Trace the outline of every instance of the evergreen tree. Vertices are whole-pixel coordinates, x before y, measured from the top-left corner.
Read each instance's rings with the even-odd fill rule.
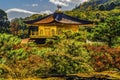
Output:
[[[104,23],[99,23],[101,24],[97,26],[94,30],[94,40],[97,41],[105,42],[109,45],[108,46],[112,47],[114,45],[114,41],[120,36],[120,18],[118,17],[111,17],[107,19],[106,19]]]
[[[4,11],[0,9],[0,33],[9,33],[9,24],[10,22],[8,20],[7,15]]]

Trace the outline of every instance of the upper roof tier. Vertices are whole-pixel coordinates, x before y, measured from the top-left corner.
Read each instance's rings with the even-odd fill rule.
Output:
[[[86,24],[92,24],[92,22],[90,21],[80,19],[73,17],[72,17],[61,12],[56,12],[54,13],[49,15],[42,18],[34,19],[36,20],[25,21],[26,24],[35,24],[33,25],[46,24],[54,23],[57,22],[55,23],[69,24],[83,25]]]

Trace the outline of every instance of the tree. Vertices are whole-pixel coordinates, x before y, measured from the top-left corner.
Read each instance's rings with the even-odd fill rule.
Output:
[[[43,74],[47,74],[49,71],[50,66],[51,68],[50,64],[51,66],[50,62],[46,61],[40,56],[43,53],[48,51],[47,49],[43,50],[40,50],[36,47],[32,47],[37,45],[33,44],[34,43],[22,44],[21,43],[21,39],[15,36],[8,34],[5,33],[1,34],[0,32],[0,80],[1,80],[2,77],[7,78],[11,77],[12,78],[23,78],[36,76],[36,77],[41,75]],[[29,47],[32,46],[31,48]],[[39,53],[40,55],[38,55]]]
[[[0,33],[9,33],[9,22],[7,18],[7,14],[2,10],[0,8]]]
[[[99,10],[105,10],[105,6],[104,5],[100,5],[99,8]]]
[[[110,47],[114,45],[114,43],[113,43],[115,39],[117,39],[120,35],[120,18],[118,17],[111,17],[106,19],[105,23],[101,23],[97,26],[96,27],[94,30],[94,34],[93,32],[94,36],[94,40],[96,41],[99,41],[106,42]]]
[[[33,20],[39,18],[41,18],[48,15],[46,14],[34,14],[29,17],[26,17],[25,20]]]
[[[54,39],[50,39],[49,41],[53,41],[53,46],[51,46],[52,50],[53,51],[50,51],[44,54],[44,58],[51,62],[53,67],[51,69],[51,73],[58,74],[73,74],[81,72],[90,72],[95,70],[90,66],[90,61],[89,63],[90,55],[88,51],[87,53],[87,51],[84,46],[85,46],[86,42],[85,44],[86,39],[84,30],[86,29],[80,27],[80,28],[79,32],[65,31],[63,31],[61,35],[56,35]]]
[[[116,5],[113,1],[111,4],[110,2],[109,9],[110,10],[111,10],[115,8]]]
[[[12,20],[10,24],[10,30],[13,35],[16,35],[20,37],[20,38],[24,38],[28,37],[28,28],[24,23],[22,18],[16,18]]]

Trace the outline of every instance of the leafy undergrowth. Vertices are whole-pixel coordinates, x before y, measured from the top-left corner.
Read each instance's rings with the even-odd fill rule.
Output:
[[[120,53],[119,55],[120,51],[120,48],[111,48],[107,46],[87,46],[86,50],[87,49],[89,51],[91,51],[91,60],[90,60],[95,70],[95,71],[100,72],[108,70],[109,71],[114,70],[112,71],[116,70],[120,71]]]
[[[98,78],[98,79],[100,78],[103,79],[101,78],[106,79],[110,79],[114,80],[112,79],[120,80],[120,72],[114,71],[102,71],[104,72],[99,72],[85,73],[81,73],[77,74],[77,76],[87,78]]]
[[[120,72],[112,71],[105,71],[103,72],[98,72],[88,73],[84,73],[74,74],[68,75],[61,77],[54,77],[40,78],[23,78],[22,80],[75,80],[88,79],[94,79],[92,80],[96,79],[100,79],[104,80],[102,79],[106,80],[104,79],[111,80],[120,80]],[[22,79],[16,79],[10,78],[7,80],[20,80]],[[4,79],[3,78],[3,80],[4,80]]]
[[[72,40],[70,34],[68,35],[69,34],[65,32],[65,34],[60,40],[57,36],[58,39],[57,40],[53,40],[54,45],[50,45],[52,46],[46,48],[46,47],[39,49],[36,45],[35,43],[21,44],[21,40],[18,38],[11,35],[9,35],[5,34],[0,36],[0,76],[0,80],[5,80],[1,78],[4,78],[8,80],[81,80],[88,79],[92,80],[107,79],[113,79],[120,80],[120,48],[115,48],[104,45],[91,45],[84,43],[86,42],[81,40],[84,40],[78,37],[72,37]],[[74,34],[71,35],[77,36],[81,34],[76,33]],[[57,75],[48,75],[50,74],[59,74]],[[60,74],[65,74],[62,76],[60,76]],[[43,76],[46,75],[45,77],[40,77]]]
[[[12,79],[12,78],[7,79],[7,80],[67,80],[65,78],[59,78],[59,77],[51,77],[51,78],[24,78],[24,79]],[[1,80],[1,79],[0,79]],[[4,79],[3,79],[4,80]],[[5,80],[6,80],[6,79]]]

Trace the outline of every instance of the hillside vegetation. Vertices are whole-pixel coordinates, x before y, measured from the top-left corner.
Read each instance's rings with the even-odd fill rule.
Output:
[[[13,19],[10,23],[7,19],[7,14],[2,10],[0,12],[1,16],[0,21],[0,79],[5,80],[3,79],[16,80],[30,79],[42,80],[40,79],[47,80],[51,80],[50,79],[54,80],[58,79],[59,80],[70,80],[91,79],[111,79],[120,80],[120,17],[119,0],[91,0],[88,2],[86,2],[82,4],[74,9],[70,11],[64,11],[65,14],[82,19],[93,21],[93,25],[87,26],[80,26],[78,32],[66,31],[62,31],[61,35],[54,35],[54,39],[47,39],[45,47],[39,47],[39,45],[34,42],[22,43],[21,45],[21,40],[29,37],[28,29],[27,25],[23,23],[24,21],[25,20],[30,20],[42,17],[46,15],[42,15],[36,14],[31,16],[24,19],[20,18]],[[108,9],[106,7],[104,10],[100,10],[100,6],[102,5],[104,6],[113,4],[114,2],[115,6],[116,7]]]
[[[82,4],[81,4],[74,9],[87,10],[111,10],[116,8],[120,8],[120,0],[88,0],[88,1]]]

